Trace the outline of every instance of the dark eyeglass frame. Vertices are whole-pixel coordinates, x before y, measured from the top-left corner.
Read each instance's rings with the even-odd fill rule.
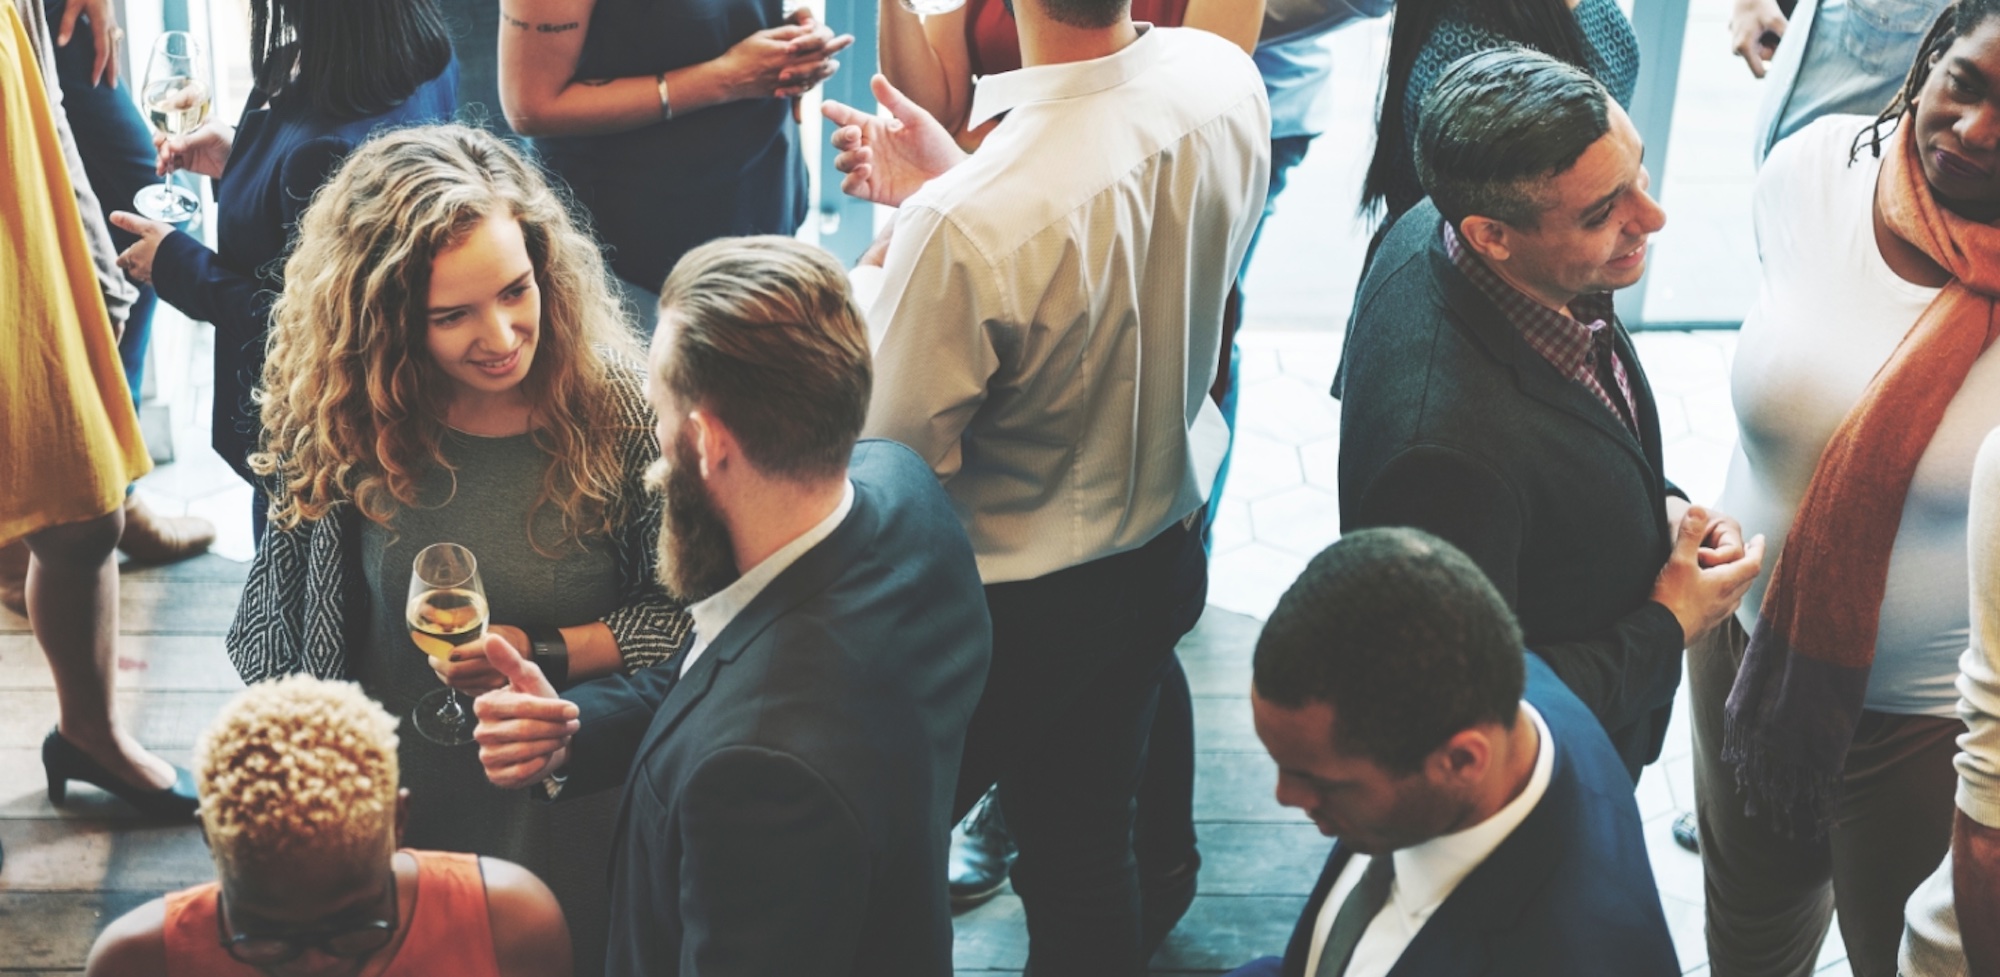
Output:
[[[217,933],[220,946],[233,960],[253,966],[272,966],[292,962],[311,948],[340,959],[363,959],[393,942],[399,919],[397,884],[392,876],[389,888],[389,918],[364,921],[350,926],[312,931],[287,937],[273,937],[229,932],[225,925],[226,903],[219,888],[217,894]],[[379,941],[362,948],[336,948],[333,944],[343,938],[367,933],[380,933]],[[269,955],[243,952],[246,944],[269,944],[274,952]]]

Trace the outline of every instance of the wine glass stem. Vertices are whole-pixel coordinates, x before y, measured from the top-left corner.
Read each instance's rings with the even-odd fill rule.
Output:
[[[465,717],[459,699],[459,695],[455,689],[449,689],[445,703],[438,713],[440,719],[454,727],[463,724]]]

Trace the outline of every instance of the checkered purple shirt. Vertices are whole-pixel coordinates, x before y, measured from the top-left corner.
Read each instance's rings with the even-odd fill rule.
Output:
[[[1443,222],[1443,243],[1453,264],[1498,306],[1529,345],[1561,374],[1584,386],[1636,436],[1636,410],[1627,367],[1616,351],[1612,296],[1609,292],[1580,295],[1569,306],[1581,319],[1549,309],[1504,281],[1463,244],[1450,221]],[[1597,344],[1602,344],[1618,389],[1616,402],[1599,377],[1594,355]]]

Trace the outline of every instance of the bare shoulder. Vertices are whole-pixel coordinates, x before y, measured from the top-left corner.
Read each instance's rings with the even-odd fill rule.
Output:
[[[489,921],[502,974],[506,977],[571,977],[573,964],[566,922],[553,894],[537,876],[517,864],[496,858],[482,856],[479,861],[487,896]]]
[[[158,977],[166,972],[166,957],[164,941],[164,899],[153,899],[113,921],[98,937],[91,949],[85,969],[86,977]]]

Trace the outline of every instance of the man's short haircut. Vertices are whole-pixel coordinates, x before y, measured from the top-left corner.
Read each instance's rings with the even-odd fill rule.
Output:
[[[1129,14],[1131,0],[1025,0],[1029,3],[1038,3],[1051,20],[1066,26],[1083,29],[1100,29],[1110,27]],[[1017,4],[1023,0],[1013,0]]]
[[[196,743],[195,760],[201,819],[215,857],[229,865],[286,863],[305,857],[316,861],[374,857],[387,850],[394,831],[399,772],[395,718],[353,684],[297,675],[253,685],[230,701]]]
[[[1477,724],[1493,722],[1512,728],[1525,682],[1521,632],[1513,614],[1483,572],[1466,555],[1442,539],[1412,528],[1364,529],[1346,535],[1314,558],[1278,603],[1258,641],[1254,656],[1254,684],[1258,698],[1290,710],[1320,701],[1333,706],[1335,746],[1342,755],[1368,759],[1397,776],[1415,773],[1430,754],[1454,735]]]
[[[1414,139],[1414,156],[1419,181],[1445,218],[1456,226],[1469,216],[1483,216],[1526,229],[1536,228],[1546,204],[1538,197],[1536,184],[1567,171],[1591,145],[1609,132],[1611,98],[1604,86],[1583,70],[1532,49],[1509,46],[1475,52],[1452,63],[1423,99]]]
[[[688,252],[675,267],[661,292],[662,330],[672,318],[672,357],[655,363],[656,377],[680,404],[710,411],[736,436],[752,463],[768,475],[800,481],[843,474],[867,414],[872,383],[872,366],[866,320],[850,295],[846,272],[826,251],[786,236],[759,236],[716,240]]]

